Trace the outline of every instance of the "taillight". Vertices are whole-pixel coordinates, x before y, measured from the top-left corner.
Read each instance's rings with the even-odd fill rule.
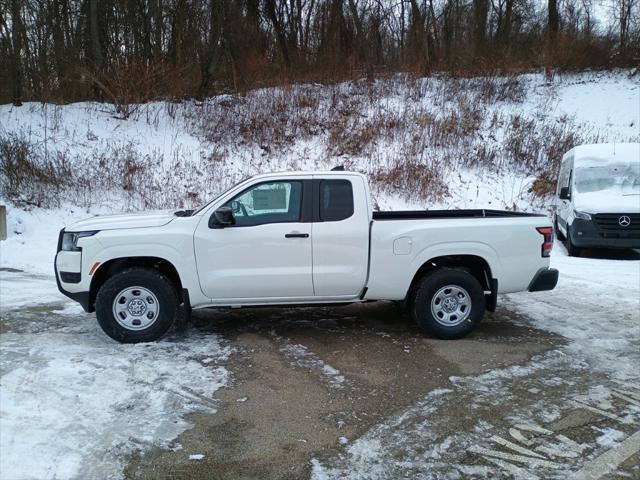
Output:
[[[553,246],[553,227],[537,227],[536,230],[541,234],[542,234],[544,239],[541,248],[541,257],[549,257]]]

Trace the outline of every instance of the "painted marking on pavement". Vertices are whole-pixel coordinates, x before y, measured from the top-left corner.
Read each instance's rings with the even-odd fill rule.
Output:
[[[545,457],[531,450],[527,449],[494,434],[490,439],[492,441],[508,448],[522,454],[544,459]]]
[[[534,424],[517,424],[519,425],[515,425],[515,428],[519,429],[547,435],[552,435],[554,432]]]
[[[587,446],[583,444],[579,444],[575,441],[561,434],[557,434],[556,437],[557,439],[566,444],[567,447],[574,451],[578,453],[580,453],[587,448]]]
[[[529,464],[533,466],[542,466],[550,468],[559,468],[561,465],[557,463],[546,460],[503,452],[497,450],[481,448],[483,447],[471,446],[468,451],[484,456],[488,456]]]
[[[617,446],[597,457],[585,465],[579,470],[571,475],[570,479],[581,480],[596,480],[617,468],[626,460],[633,455],[640,451],[640,430],[629,437]]]
[[[509,434],[516,440],[527,446],[533,446],[534,442],[526,438],[518,429],[514,428],[510,428],[509,430]]]
[[[527,480],[539,480],[539,477],[520,467],[508,462],[499,459],[486,456],[482,456],[485,460],[492,463],[513,474],[515,478]]]
[[[640,401],[640,393],[637,393],[632,391],[620,389],[611,389],[614,391],[620,394],[622,394],[635,399],[636,400]]]
[[[575,400],[570,400],[570,402],[579,408],[585,409],[598,414],[614,420],[618,421],[622,423],[628,423],[623,419],[616,415],[606,411],[583,403]]]
[[[612,395],[629,403],[638,406],[640,406],[640,401],[638,401],[623,394],[616,392],[618,391],[612,390],[611,393]]]
[[[547,446],[537,446],[536,450],[551,456],[566,458],[576,458],[580,455],[576,452],[571,450],[562,450],[555,448]]]

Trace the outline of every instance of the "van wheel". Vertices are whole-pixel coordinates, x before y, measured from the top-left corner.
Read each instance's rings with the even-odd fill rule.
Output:
[[[411,304],[411,313],[423,332],[441,339],[457,339],[466,336],[476,328],[484,316],[485,308],[485,301],[484,290],[476,278],[466,271],[445,268],[437,270],[421,278],[414,292]]]
[[[556,236],[559,241],[565,241],[566,239],[565,235],[563,234],[562,233],[558,227],[558,225],[557,216],[554,216],[554,229],[556,233]]]
[[[173,285],[166,277],[156,270],[141,268],[131,268],[117,274],[108,279],[100,289],[96,298],[96,314],[98,322],[106,334],[117,341],[123,343],[134,343],[154,341],[163,336],[172,326],[178,313],[178,296]]]

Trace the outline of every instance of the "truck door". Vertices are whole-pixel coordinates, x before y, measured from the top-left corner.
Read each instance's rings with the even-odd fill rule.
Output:
[[[367,193],[362,179],[355,176],[351,178],[314,178],[313,266],[313,279],[315,295],[322,297],[357,296],[361,293],[365,285],[368,268],[369,246],[369,214],[364,204],[367,199]],[[356,204],[354,199],[358,199]]]
[[[313,299],[311,230],[312,186],[311,180],[292,179],[267,181],[250,186],[225,204],[233,209],[235,225],[210,229],[205,218],[197,228],[194,239],[196,261],[201,288],[204,294],[213,300],[234,299]]]

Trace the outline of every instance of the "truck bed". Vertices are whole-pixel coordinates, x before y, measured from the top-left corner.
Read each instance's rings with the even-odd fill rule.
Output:
[[[545,215],[539,214],[501,210],[479,209],[461,209],[457,210],[432,210],[382,211],[373,212],[373,219],[377,221],[398,220],[425,219],[462,218],[489,218],[512,217],[544,217]]]

